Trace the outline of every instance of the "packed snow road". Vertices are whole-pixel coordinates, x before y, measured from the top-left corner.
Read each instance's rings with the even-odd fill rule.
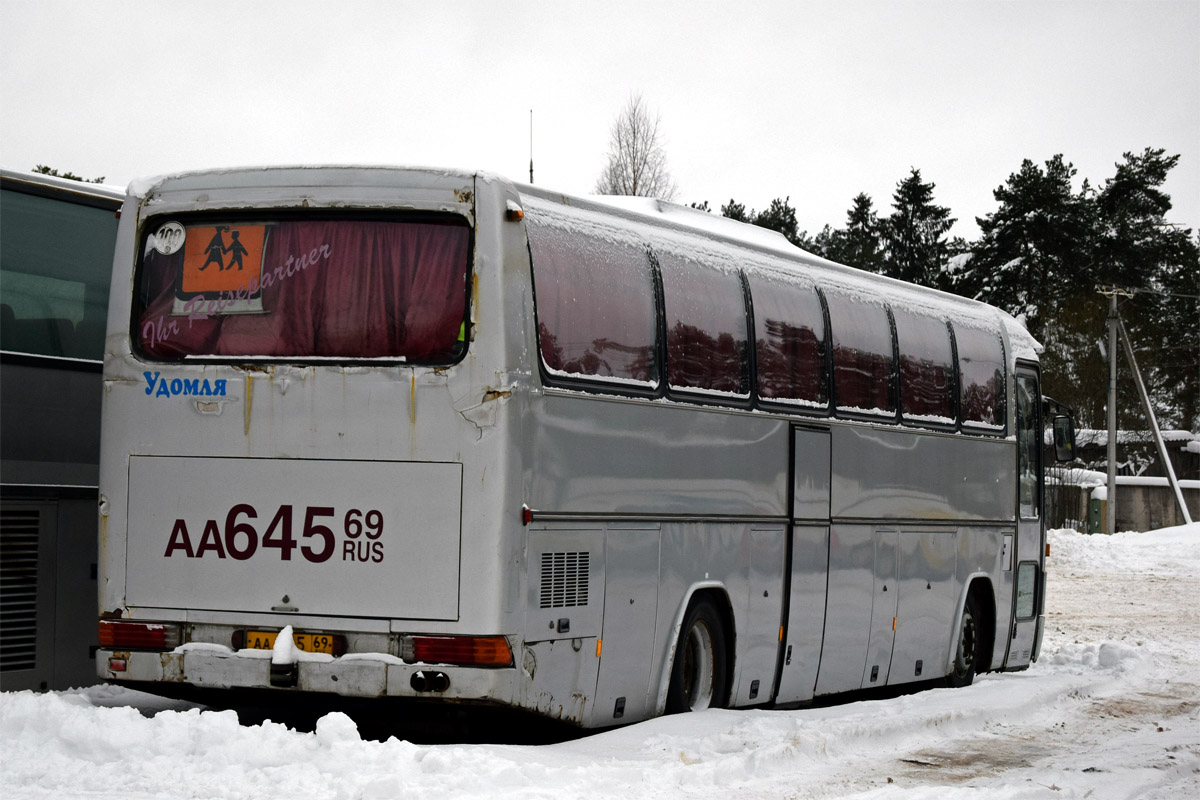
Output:
[[[1048,627],[1041,660],[1027,672],[984,676],[964,690],[937,689],[898,697],[795,711],[714,711],[664,718],[555,745],[418,745],[399,740],[365,741],[345,714],[327,714],[309,734],[274,723],[242,727],[233,712],[205,711],[101,686],[76,693],[0,693],[0,785],[10,798],[442,798],[813,797],[1200,798],[1200,524],[1146,534],[1088,537],[1067,531],[1052,532],[1049,564]]]

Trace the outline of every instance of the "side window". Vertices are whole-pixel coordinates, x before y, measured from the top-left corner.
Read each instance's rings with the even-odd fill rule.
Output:
[[[770,282],[752,275],[748,279],[754,312],[758,397],[765,401],[827,410],[829,403],[828,373],[826,367],[827,340],[821,299],[815,288],[780,282]]]
[[[668,386],[673,389],[712,392],[740,399],[749,398],[748,339],[745,300],[740,278],[736,271],[724,271],[666,251],[658,254],[662,273],[667,352],[666,362]]]
[[[655,292],[652,269],[647,252],[634,246],[529,218],[529,237],[532,257],[538,328],[538,346],[545,369],[553,379],[584,379],[636,388],[657,388]]]
[[[833,353],[834,393],[838,410],[847,413],[894,416],[896,408],[892,390],[893,360],[892,335],[888,312],[884,306],[852,299],[830,293],[826,297],[829,306]]]
[[[954,366],[949,329],[943,320],[893,309],[900,363],[900,389],[902,418],[909,422],[922,422],[949,425],[954,423]]]
[[[4,288],[0,310],[0,347],[7,350],[41,355],[99,360],[103,355],[108,298],[118,226],[113,210],[6,189],[0,192],[0,216],[3,220],[3,234],[0,238],[0,282]]]
[[[991,433],[1003,433],[1005,429],[1005,359],[1003,345],[998,335],[992,332],[955,324],[953,328],[957,347],[961,417],[964,428]]]

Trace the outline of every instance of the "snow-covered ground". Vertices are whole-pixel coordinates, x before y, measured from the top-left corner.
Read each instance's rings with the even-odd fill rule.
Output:
[[[393,738],[382,742],[362,739],[349,716],[328,714],[307,734],[273,723],[242,727],[233,712],[205,711],[103,686],[75,693],[0,693],[0,792],[6,798],[418,798],[680,798],[724,796],[730,798],[1179,798],[1200,796],[1200,533],[1199,524],[1149,533],[1088,537],[1069,531],[1051,532],[1047,631],[1041,660],[1027,672],[984,676],[966,690],[936,689],[900,697],[796,711],[711,711],[659,719],[560,744],[541,746],[418,745]]]

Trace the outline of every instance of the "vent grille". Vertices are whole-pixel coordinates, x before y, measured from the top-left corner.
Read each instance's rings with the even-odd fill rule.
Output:
[[[36,509],[5,508],[0,511],[0,672],[32,669],[36,667],[38,554],[40,526],[40,512]]]
[[[539,607],[544,609],[586,606],[588,602],[588,583],[590,563],[590,554],[585,551],[580,552],[561,552],[543,553],[541,557],[541,579]]]

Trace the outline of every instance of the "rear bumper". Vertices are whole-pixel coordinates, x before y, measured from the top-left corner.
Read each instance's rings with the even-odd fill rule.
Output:
[[[406,663],[387,655],[350,655],[330,660],[300,660],[289,677],[281,682],[280,669],[276,667],[276,680],[272,682],[272,667],[269,651],[254,651],[267,655],[248,657],[226,648],[194,649],[185,646],[169,653],[99,649],[96,655],[97,676],[103,680],[140,683],[185,684],[201,689],[259,689],[321,693],[351,697],[404,697],[512,705],[516,696],[516,668],[478,668]],[[432,687],[441,685],[428,679],[429,673],[439,673],[449,680],[443,691],[435,691]],[[123,661],[124,670],[112,668]]]

